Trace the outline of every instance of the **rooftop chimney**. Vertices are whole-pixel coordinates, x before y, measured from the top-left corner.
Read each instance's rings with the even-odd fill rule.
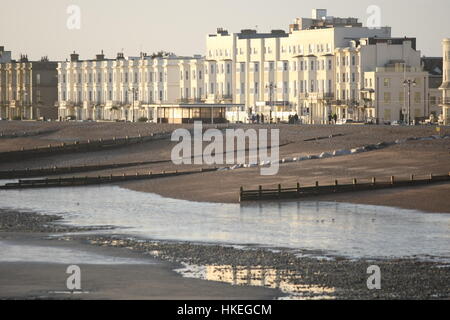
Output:
[[[70,56],[70,61],[73,62],[78,62],[79,60],[79,54],[78,54],[74,51]]]
[[[101,54],[97,54],[96,56],[96,60],[98,61],[102,61],[105,60],[105,56],[103,51],[102,49]]]
[[[217,28],[217,34],[219,34],[223,36],[226,35],[228,35],[228,31],[222,28]]]

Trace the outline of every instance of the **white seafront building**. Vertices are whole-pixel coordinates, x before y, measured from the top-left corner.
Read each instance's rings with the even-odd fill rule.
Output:
[[[58,67],[59,81],[59,116],[60,120],[72,119],[81,120],[133,121],[144,120],[156,122],[185,123],[197,120],[219,122],[224,122],[226,118],[226,111],[234,106],[230,104],[210,104],[206,101],[204,87],[204,61],[201,56],[181,57],[171,54],[163,56],[151,57],[143,53],[138,57],[125,57],[122,53],[118,54],[116,59],[106,59],[103,53],[98,55],[92,60],[80,60],[78,54],[72,53],[70,61],[60,62]]]
[[[162,57],[150,57],[143,54],[139,57],[124,57],[120,53],[116,59],[106,59],[102,53],[93,60],[81,61],[75,53],[71,57],[71,61],[59,63],[59,119],[125,120],[130,121],[146,118],[154,122],[170,122],[179,123],[210,119],[215,121],[246,122],[256,114],[262,115],[266,122],[288,121],[289,116],[298,115],[304,124],[327,124],[332,118],[383,123],[409,119],[417,120],[429,117],[431,111],[429,75],[422,67],[420,51],[416,50],[416,38],[392,38],[390,27],[372,28],[365,27],[355,18],[337,18],[327,16],[326,10],[315,9],[312,18],[300,18],[290,25],[289,32],[274,30],[268,33],[259,33],[255,30],[245,30],[231,34],[222,28],[206,37],[206,56],[180,57],[173,55]]]
[[[416,51],[416,40],[412,38],[393,38],[389,27],[374,29],[364,27],[354,18],[340,18],[328,17],[325,10],[314,11],[313,19],[298,19],[290,27],[289,34],[279,29],[268,33],[258,33],[254,30],[243,30],[239,33],[231,34],[220,28],[217,33],[207,36],[207,66],[219,69],[230,67],[233,72],[215,77],[211,82],[210,87],[214,85],[232,96],[235,103],[242,103],[253,112],[266,114],[271,113],[274,119],[277,112],[294,112],[301,116],[305,123],[328,123],[330,116],[334,114],[340,119],[366,120],[371,119],[380,123],[398,120],[405,117],[405,106],[409,103],[406,90],[403,84],[405,80],[416,80],[416,86],[412,89],[411,114],[415,117],[426,117],[427,105],[428,75],[421,68],[420,51]]]

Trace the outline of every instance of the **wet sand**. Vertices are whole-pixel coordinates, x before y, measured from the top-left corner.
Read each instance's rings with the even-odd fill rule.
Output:
[[[236,203],[239,199],[239,188],[257,189],[260,184],[265,188],[276,187],[279,183],[283,186],[296,186],[297,181],[304,185],[314,185],[317,180],[321,184],[332,184],[336,179],[343,183],[349,183],[354,177],[361,181],[368,181],[374,176],[380,181],[393,175],[399,178],[407,178],[412,174],[419,176],[426,176],[430,174],[445,174],[450,172],[450,139],[427,141],[411,141],[403,144],[361,154],[281,165],[279,173],[274,176],[261,176],[259,169],[242,169],[234,171],[206,173],[163,179],[121,183],[120,186],[138,191],[155,193],[168,197],[196,201]],[[346,126],[294,126],[280,125],[269,127],[280,129],[280,156],[283,158],[315,154],[343,149],[349,149],[380,142],[386,142],[413,137],[427,137],[437,134],[435,127]],[[84,153],[57,155],[43,158],[5,163],[0,163],[0,170],[120,163],[167,160],[162,163],[128,168],[105,170],[75,174],[79,176],[118,175],[167,171],[199,169],[203,166],[187,165],[175,166],[170,160],[171,151],[175,143],[168,140],[132,145],[117,149]],[[153,133],[169,132],[181,126],[147,124],[115,123],[36,123],[0,122],[0,132],[34,133],[40,130],[53,130],[53,132],[24,138],[0,138],[0,150],[14,150],[21,146],[31,147],[55,142],[93,139],[142,135]],[[330,201],[341,201],[354,203],[382,205],[421,210],[427,212],[450,213],[449,184],[328,196],[321,198]],[[233,128],[270,128],[267,126],[229,125]],[[441,135],[450,134],[450,128],[442,127]],[[336,135],[332,138],[309,141],[311,138],[326,137]]]
[[[26,233],[0,233],[0,242],[7,240],[9,244],[44,247],[48,249],[49,255],[56,249],[79,250],[85,252],[116,259],[121,258],[137,260],[152,264],[87,264],[83,261],[66,264],[46,262],[0,262],[0,299],[42,299],[123,300],[227,300],[231,299],[242,300],[272,300],[283,295],[277,290],[258,287],[232,286],[228,284],[185,278],[173,271],[180,264],[163,261],[122,248],[102,247],[92,246],[81,240],[62,241],[54,240],[46,240],[46,234]],[[81,269],[81,294],[71,294],[66,287],[66,281],[69,276],[66,272],[68,265],[77,264]]]

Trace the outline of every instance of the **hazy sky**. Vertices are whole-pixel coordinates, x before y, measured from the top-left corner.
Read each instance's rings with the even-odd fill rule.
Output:
[[[214,33],[217,27],[223,27],[232,32],[257,26],[259,31],[267,31],[271,29],[288,29],[288,25],[297,17],[310,17],[312,8],[327,8],[329,15],[345,17],[358,17],[365,24],[368,17],[366,11],[369,5],[378,5],[382,11],[382,25],[392,26],[394,36],[406,36],[417,37],[419,50],[426,56],[442,56],[441,47],[441,40],[446,37],[450,37],[450,0],[340,0],[316,0],[312,1],[286,0],[168,0],[164,1],[144,0],[24,0],[20,1],[3,1],[0,5],[0,44],[13,51],[13,55],[16,59],[20,53],[27,53],[31,59],[38,59],[45,54],[54,60],[66,59],[74,49],[80,54],[82,59],[94,57],[102,48],[108,57],[115,57],[116,53],[124,49],[125,55],[137,55],[142,51],[149,53],[160,50],[172,51],[180,55],[205,54],[205,36],[209,33]],[[69,30],[66,25],[70,14],[66,13],[68,5],[78,5],[81,10],[81,30]]]

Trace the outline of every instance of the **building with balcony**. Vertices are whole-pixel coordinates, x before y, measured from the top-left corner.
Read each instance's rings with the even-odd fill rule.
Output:
[[[232,95],[234,103],[245,104],[248,113],[263,113],[266,117],[275,112],[282,112],[287,116],[295,112],[301,117],[304,123],[328,123],[332,115],[344,119],[363,120],[371,118],[380,123],[401,120],[403,105],[401,97],[405,95],[404,78],[421,78],[414,90],[414,116],[424,117],[426,111],[424,107],[428,93],[426,75],[421,68],[420,51],[416,50],[416,40],[412,38],[391,38],[391,28],[387,27],[376,29],[365,27],[355,18],[339,18],[327,16],[326,10],[315,9],[311,19],[305,18],[296,19],[295,23],[290,26],[289,32],[274,30],[269,33],[259,33],[255,30],[243,30],[238,33],[230,34],[227,30],[218,29],[216,34],[208,34],[205,68],[206,88],[210,96]],[[382,87],[384,92],[375,92]],[[404,69],[399,69],[397,65],[402,65]],[[276,118],[272,121],[284,120]]]
[[[49,61],[45,56],[39,61],[29,61],[27,55],[22,55],[18,61],[10,59],[10,53],[5,56],[5,51],[1,47],[0,54],[4,62],[0,63],[0,118],[13,120],[14,119],[30,120],[47,119],[57,119],[57,109],[55,105],[58,100],[57,91],[57,63]]]
[[[58,67],[59,115],[60,120],[74,119],[81,120],[134,121],[145,119],[156,122],[182,123],[194,119],[212,120],[218,122],[224,121],[226,104],[230,99],[221,98],[222,108],[215,106],[219,103],[215,100],[209,103],[207,92],[204,87],[205,67],[204,59],[200,56],[182,57],[171,54],[160,56],[149,56],[143,53],[138,57],[126,57],[120,52],[115,59],[107,59],[103,52],[91,60],[80,60],[78,54],[73,53],[68,61],[59,63]]]
[[[237,33],[230,33],[222,28],[206,36],[206,56],[181,57],[177,55],[126,57],[120,52],[115,59],[106,59],[102,52],[92,60],[81,61],[75,52],[69,60],[58,65],[59,85],[59,119],[98,120],[116,120],[135,121],[142,117],[151,121],[186,122],[195,107],[200,114],[215,114],[217,105],[226,106],[219,114],[225,113],[230,121],[247,121],[257,115],[266,122],[287,121],[292,115],[298,115],[304,124],[327,124],[332,119],[348,119],[381,123],[411,120],[421,121],[433,114],[439,118],[441,99],[436,84],[440,81],[430,68],[430,60],[422,61],[420,52],[416,47],[416,38],[392,38],[390,27],[367,28],[355,18],[329,17],[325,9],[314,9],[312,18],[298,18],[289,27],[289,31],[275,30],[262,34],[254,30],[243,30]]]

